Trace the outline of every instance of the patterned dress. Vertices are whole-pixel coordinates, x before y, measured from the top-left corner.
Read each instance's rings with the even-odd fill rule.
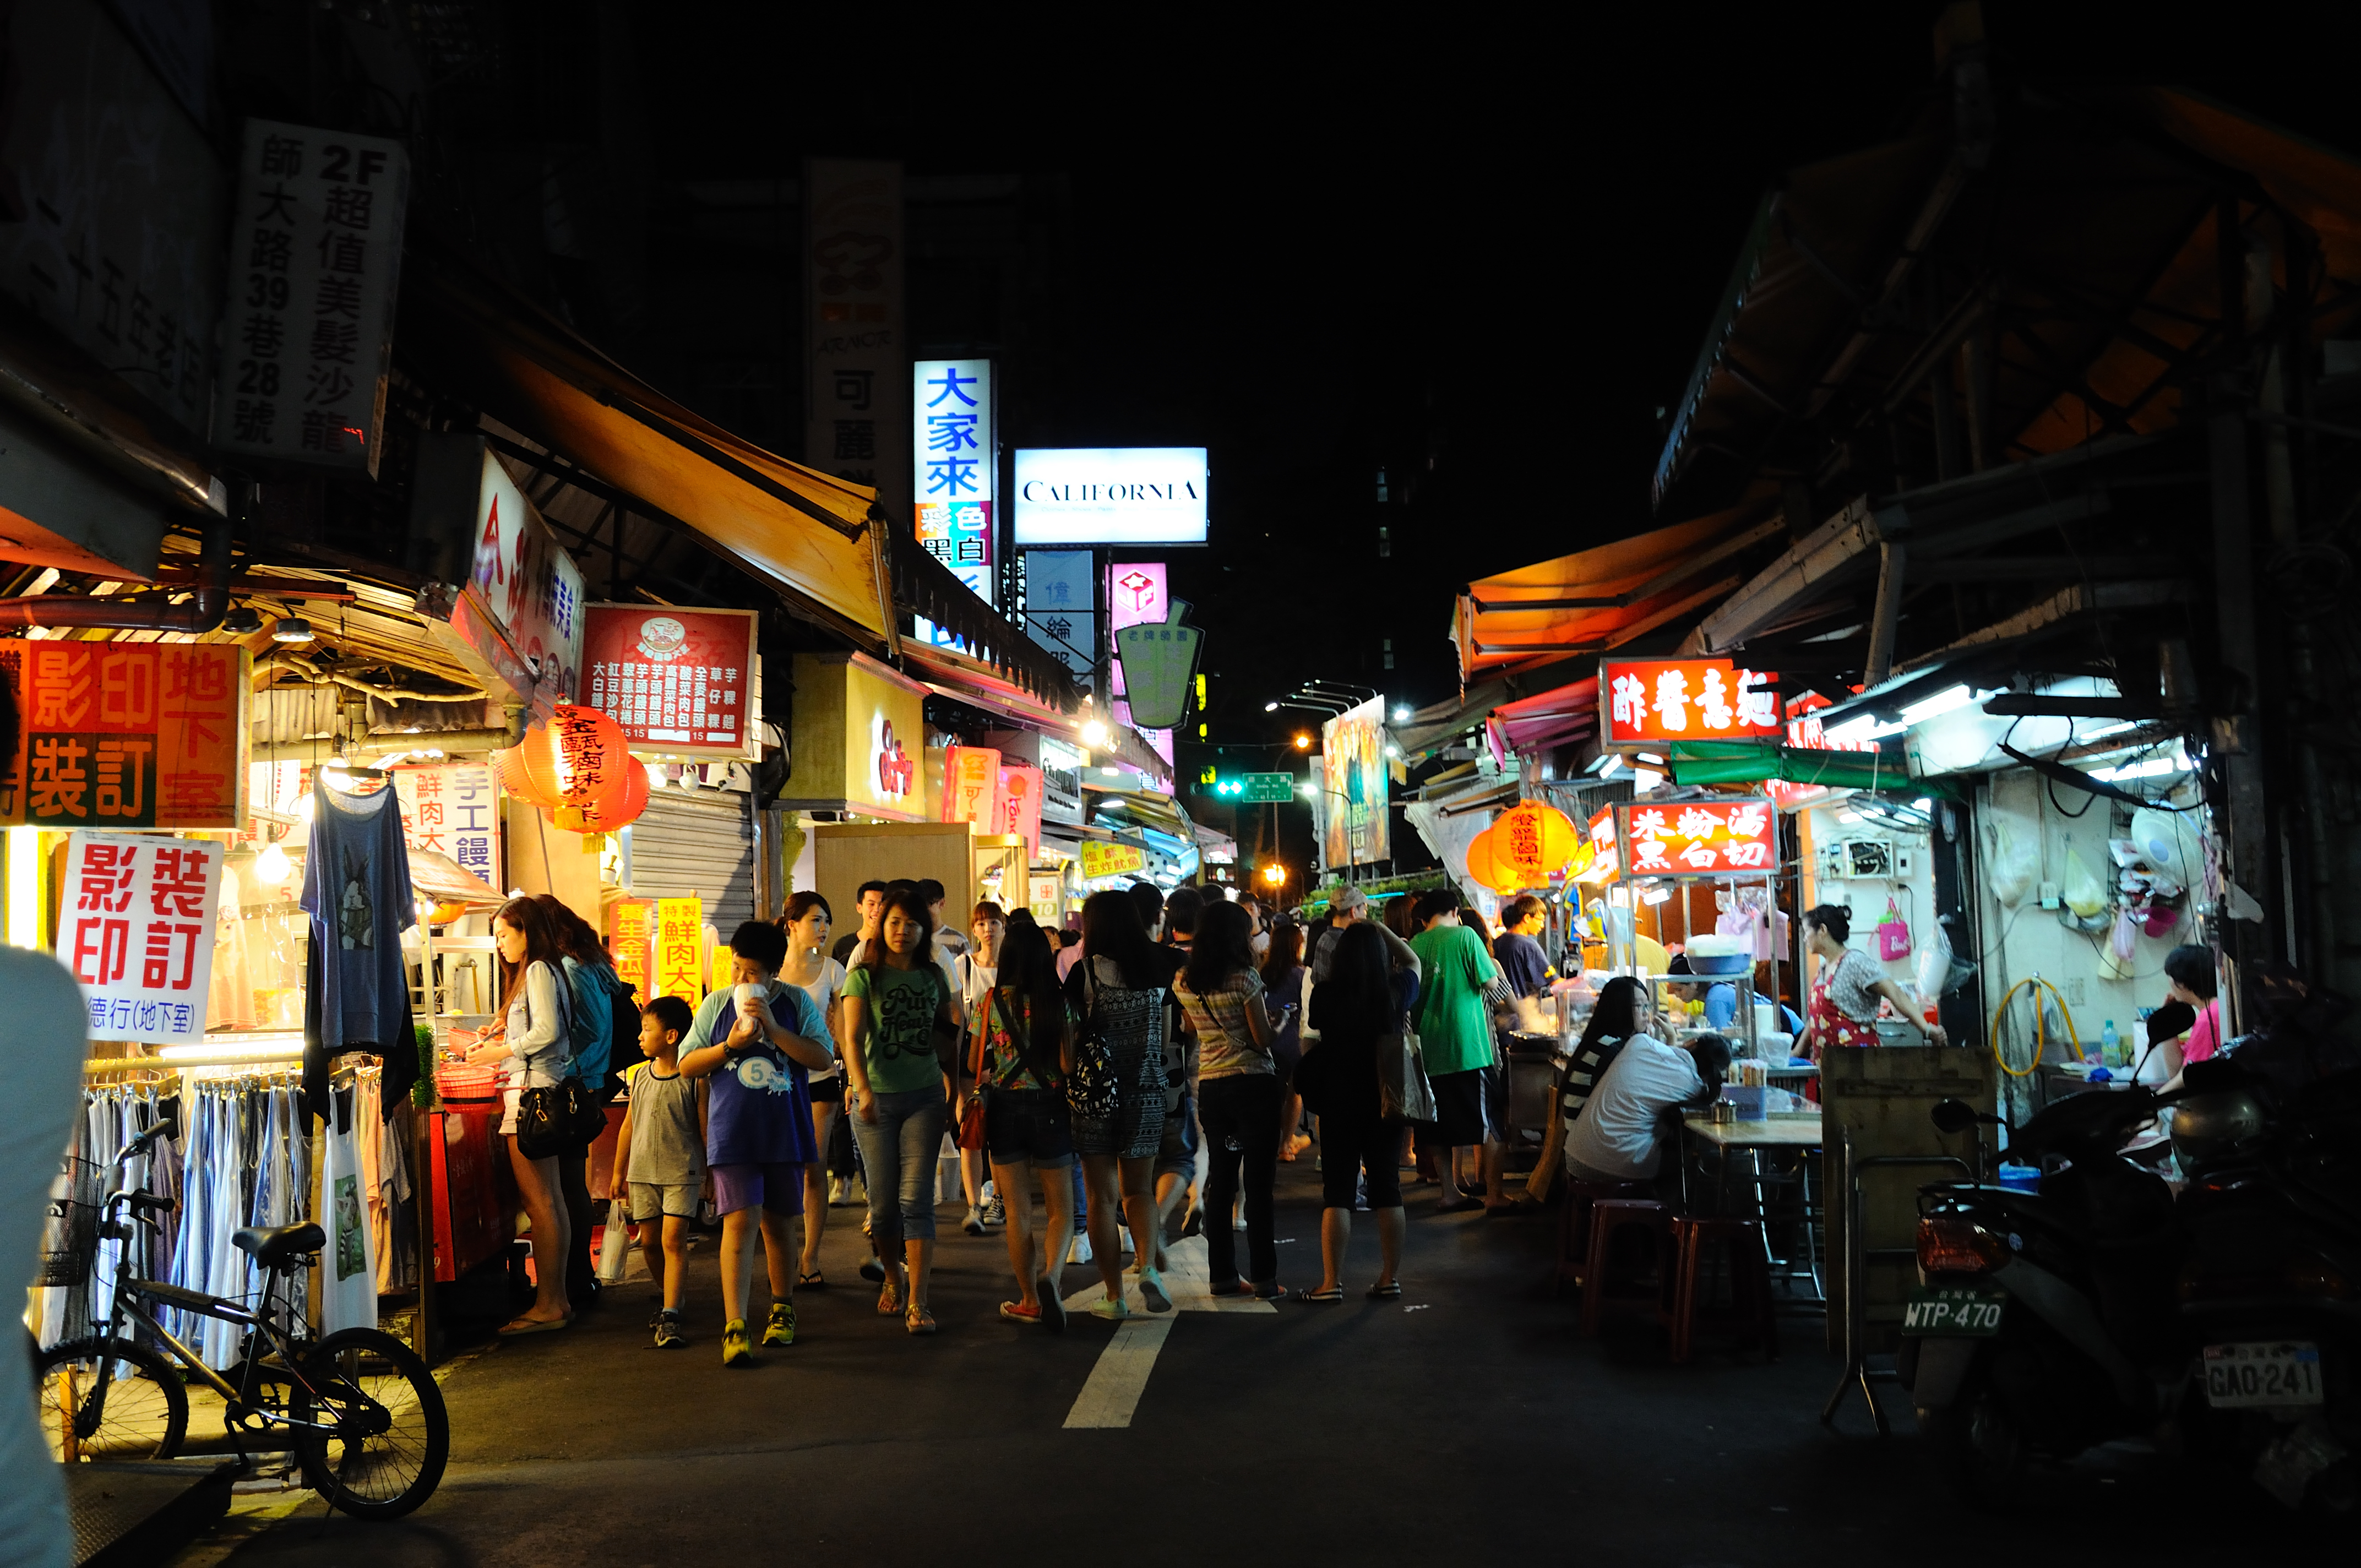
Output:
[[[1166,1101],[1163,1040],[1165,1003],[1164,989],[1130,989],[1111,959],[1089,959],[1084,988],[1086,1010],[1078,1028],[1078,1038],[1100,1037],[1110,1049],[1122,1094],[1113,1116],[1103,1119],[1074,1114],[1071,1124],[1075,1149],[1082,1154],[1141,1158],[1155,1157],[1161,1146]]]

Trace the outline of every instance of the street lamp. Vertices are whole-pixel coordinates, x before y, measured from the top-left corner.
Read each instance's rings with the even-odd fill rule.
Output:
[[[1300,751],[1309,751],[1312,744],[1312,740],[1308,732],[1298,732],[1294,738],[1294,746]]]
[[[1284,866],[1272,862],[1263,868],[1260,874],[1264,882],[1275,888],[1284,883],[1287,879],[1288,873]]]
[[[1109,730],[1104,723],[1093,718],[1083,724],[1081,730],[1081,737],[1086,747],[1096,749],[1104,745],[1109,737]]]

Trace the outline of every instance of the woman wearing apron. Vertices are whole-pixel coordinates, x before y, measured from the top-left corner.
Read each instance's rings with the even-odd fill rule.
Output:
[[[1842,906],[1820,905],[1805,915],[1808,952],[1821,959],[1818,975],[1809,990],[1804,1054],[1818,1062],[1831,1047],[1876,1047],[1882,1043],[1873,1026],[1881,999],[1892,1004],[1896,1014],[1920,1031],[1924,1044],[1944,1045],[1947,1037],[1941,1027],[1923,1023],[1916,1004],[1868,954],[1848,948],[1850,912]]]

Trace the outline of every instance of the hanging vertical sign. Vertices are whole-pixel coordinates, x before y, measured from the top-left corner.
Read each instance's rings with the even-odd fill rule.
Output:
[[[1091,551],[1033,550],[1025,552],[1023,620],[1028,635],[1065,663],[1070,672],[1087,682],[1093,676],[1097,645],[1097,591]]]
[[[996,749],[964,746],[950,747],[945,759],[944,785],[940,819],[947,822],[967,822],[983,832],[997,832],[1000,818],[999,784],[1001,753]]]
[[[653,902],[645,899],[625,898],[610,905],[610,933],[607,945],[620,980],[633,988],[635,996],[643,1003],[653,998]]]
[[[804,162],[807,391],[806,466],[877,490],[879,502],[890,518],[909,516],[908,365],[903,330],[904,275],[902,169],[896,162],[809,159]]]
[[[989,359],[918,360],[912,376],[915,517],[917,541],[986,603],[999,606],[996,488],[997,465],[993,367]],[[938,646],[952,641],[950,632],[922,619],[916,623],[918,635]]]
[[[1023,838],[1029,858],[1039,854],[1043,781],[1042,770],[1027,765],[1011,763],[999,768],[1000,832]]]
[[[1037,872],[1030,875],[1030,894],[1028,907],[1038,924],[1047,927],[1059,925],[1062,917],[1063,878],[1060,872]]]
[[[413,850],[444,854],[497,891],[500,885],[500,818],[494,804],[492,768],[481,763],[395,768],[392,772],[407,845]]]
[[[56,956],[82,985],[93,1038],[165,1044],[199,1042],[205,1031],[221,874],[227,847],[210,840],[145,835],[76,831],[70,836],[60,889]]]
[[[228,454],[378,473],[409,175],[406,151],[397,141],[251,118],[246,123],[214,405],[215,447]]]
[[[702,959],[702,913],[700,897],[695,895],[655,900],[654,975],[653,995],[676,995],[696,1006],[705,995]]]

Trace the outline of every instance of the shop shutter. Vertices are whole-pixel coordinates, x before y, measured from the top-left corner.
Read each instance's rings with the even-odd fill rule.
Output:
[[[702,899],[705,919],[716,927],[725,941],[737,925],[754,916],[752,849],[748,795],[668,787],[652,792],[646,809],[631,828],[631,892],[639,898],[697,895]]]

